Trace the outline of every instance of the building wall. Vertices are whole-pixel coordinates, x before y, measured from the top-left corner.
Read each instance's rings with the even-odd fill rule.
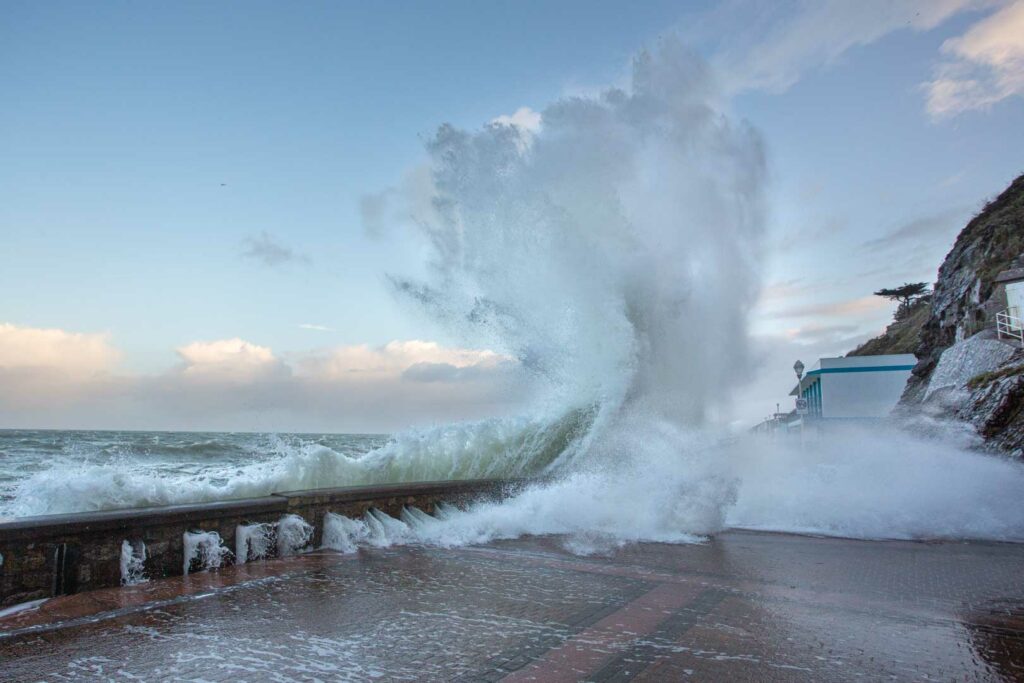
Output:
[[[1024,316],[1024,282],[1013,282],[1006,285],[1006,291],[1007,307],[1013,316],[1018,317]]]
[[[873,418],[886,417],[896,405],[911,374],[910,370],[881,370],[876,371],[824,373],[820,376],[822,397],[822,418]]]

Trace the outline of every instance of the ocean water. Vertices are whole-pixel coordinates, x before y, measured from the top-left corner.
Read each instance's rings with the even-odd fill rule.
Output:
[[[15,517],[257,497],[277,492],[341,486],[395,482],[530,476],[550,472],[572,458],[594,423],[591,411],[570,411],[555,421],[522,417],[445,425],[391,435],[206,433],[0,430],[0,517]]]
[[[6,516],[127,506],[169,502],[169,493],[160,494],[158,482],[167,482],[167,488],[198,486],[229,489],[232,480],[247,469],[271,469],[289,454],[319,449],[342,458],[356,458],[385,444],[389,438],[384,435],[217,433],[179,432],[46,430],[0,430],[0,515]],[[89,489],[95,485],[114,485],[133,480],[142,485],[131,490],[141,495],[134,497],[126,489],[121,499],[110,489]],[[40,500],[39,495],[49,496],[49,500]],[[60,505],[59,498],[64,498],[67,504]]]

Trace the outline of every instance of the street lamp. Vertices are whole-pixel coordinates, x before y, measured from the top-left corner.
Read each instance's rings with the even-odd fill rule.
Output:
[[[804,444],[804,426],[806,410],[806,405],[805,400],[802,395],[802,378],[805,367],[801,361],[797,360],[793,367],[798,379],[796,405],[797,411],[800,421],[800,442],[802,451]]]

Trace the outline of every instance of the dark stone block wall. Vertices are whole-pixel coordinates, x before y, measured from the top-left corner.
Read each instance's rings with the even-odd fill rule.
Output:
[[[355,518],[373,507],[397,518],[404,506],[415,506],[431,514],[439,501],[458,505],[485,498],[500,498],[525,485],[522,481],[474,480],[340,488],[280,493],[260,498],[200,504],[21,518],[0,524],[0,608],[37,599],[120,585],[121,581],[121,549],[124,541],[146,543],[145,573],[149,579],[183,574],[184,570],[184,533],[192,531],[217,531],[227,548],[234,551],[236,530],[240,524],[275,523],[288,513],[298,515],[314,527],[313,547],[322,545],[324,515],[329,512]]]

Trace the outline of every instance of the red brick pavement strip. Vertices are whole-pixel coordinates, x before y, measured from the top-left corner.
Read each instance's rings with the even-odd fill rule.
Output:
[[[686,604],[695,599],[702,592],[699,587],[662,583],[548,653],[532,664],[501,679],[509,683],[525,681],[548,683],[579,681],[581,676],[598,670],[618,652],[625,650],[637,637],[649,634]]]
[[[948,611],[919,604],[894,603],[890,600],[869,598],[863,595],[775,584],[774,582],[742,579],[681,568],[672,573],[625,565],[617,565],[581,560],[570,560],[536,553],[526,554],[485,547],[461,549],[470,552],[485,554],[496,558],[513,556],[516,562],[524,564],[637,579],[650,582],[714,588],[734,592],[739,595],[757,595],[762,602],[766,596],[788,601],[798,601],[818,608],[826,607],[897,618],[906,618],[962,622],[962,619],[949,619]]]

